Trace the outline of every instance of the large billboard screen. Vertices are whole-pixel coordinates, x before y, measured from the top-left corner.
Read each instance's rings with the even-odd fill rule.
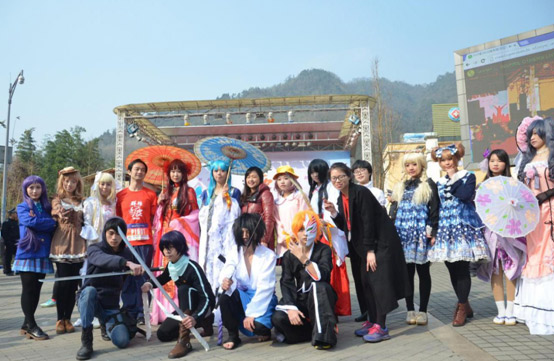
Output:
[[[474,164],[480,162],[486,149],[492,150],[500,148],[506,150],[511,157],[518,154],[514,136],[518,125],[526,116],[554,116],[554,30],[538,35],[523,37],[517,36],[510,42],[497,41],[500,45],[487,47],[486,44],[457,52],[457,73],[459,102],[462,114],[461,124],[462,138],[471,149],[465,160]]]

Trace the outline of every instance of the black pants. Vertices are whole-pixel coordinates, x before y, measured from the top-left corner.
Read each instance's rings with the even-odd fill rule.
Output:
[[[469,269],[469,262],[465,261],[459,261],[457,262],[445,262],[447,268],[449,272],[452,285],[455,292],[457,296],[459,303],[467,303],[471,287],[471,281]]]
[[[235,290],[231,296],[224,294],[220,296],[220,302],[219,306],[221,311],[221,315],[223,324],[227,329],[229,334],[229,340],[234,341],[239,340],[239,327],[242,321],[245,317],[244,311],[238,290]],[[262,324],[254,320],[254,327],[253,334],[260,336],[271,336],[271,330]]]
[[[356,295],[361,313],[365,313],[367,310],[367,303],[365,299],[361,276],[360,271],[359,271],[362,263],[361,259],[352,246],[352,242],[348,242],[349,254],[350,259],[351,263],[351,269],[354,280],[355,287],[356,291]]]
[[[55,286],[55,294],[57,313],[57,320],[70,320],[75,305],[76,297],[76,292],[80,282],[79,280],[56,282]],[[78,263],[64,263],[56,262],[57,272],[58,277],[78,276],[83,264],[82,262]]]
[[[31,328],[37,326],[34,315],[39,302],[40,293],[42,286],[42,282],[38,281],[45,278],[45,274],[41,273],[27,272],[20,272],[20,276],[22,285],[21,305],[25,318],[24,324]]]
[[[290,344],[311,341],[313,346],[318,342],[322,342],[334,346],[336,345],[337,340],[335,332],[335,328],[337,321],[334,310],[337,299],[336,293],[328,283],[322,282],[314,282],[311,289],[308,294],[299,295],[298,299],[300,300],[297,305],[298,309],[307,317],[302,320],[302,325],[292,325],[286,312],[276,310],[272,316],[272,322],[275,328],[285,336],[285,341]],[[306,295],[308,297],[299,297]]]
[[[379,324],[382,328],[386,328],[386,314],[379,313],[378,310],[376,298],[380,296],[378,294],[375,290],[369,276],[371,271],[368,272],[366,268],[367,266],[365,262],[362,262],[358,270],[358,273],[360,276],[362,284],[362,290],[366,304],[366,308],[368,313],[368,317],[370,322]]]
[[[12,244],[6,244],[5,246],[5,250],[3,256],[4,274],[11,274],[12,272],[11,265],[15,255],[16,254],[17,246]]]
[[[406,306],[408,311],[415,311],[414,302],[414,279],[416,268],[418,273],[419,281],[419,285],[420,301],[419,312],[427,312],[427,307],[429,302],[431,291],[430,261],[424,264],[407,263],[407,267],[409,279],[411,294],[406,297]]]
[[[178,287],[179,308],[183,311],[192,311],[196,309],[198,305],[198,293],[196,289],[186,284]],[[162,342],[168,342],[176,340],[179,334],[179,326],[180,322],[171,318],[166,318],[157,330],[157,337]],[[197,320],[197,326],[201,323],[205,316],[211,313],[211,310],[207,310]],[[178,314],[175,311],[174,314]]]

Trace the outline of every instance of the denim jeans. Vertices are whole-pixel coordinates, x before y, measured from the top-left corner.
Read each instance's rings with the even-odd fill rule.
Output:
[[[91,327],[94,317],[97,317],[101,323],[106,325],[106,329],[111,339],[113,344],[119,348],[125,348],[129,342],[129,336],[128,332],[121,332],[121,327],[124,325],[118,325],[112,331],[112,327],[115,322],[111,316],[120,312],[119,309],[104,309],[99,302],[96,287],[88,286],[81,290],[81,291],[78,303],[78,307],[80,314],[83,329],[84,328]],[[118,328],[118,332],[111,333],[117,328]]]

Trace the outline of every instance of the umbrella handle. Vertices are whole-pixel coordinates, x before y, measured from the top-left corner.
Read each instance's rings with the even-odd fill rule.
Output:
[[[231,208],[231,203],[232,205],[230,194],[228,190],[223,196],[226,201],[228,209],[229,211]],[[230,158],[230,161],[226,179],[225,184],[228,184],[229,179],[231,172],[232,165],[233,163],[233,159]]]

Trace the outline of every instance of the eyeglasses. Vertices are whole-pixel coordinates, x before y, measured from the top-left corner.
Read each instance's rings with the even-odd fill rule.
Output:
[[[361,175],[365,173],[366,172],[368,171],[365,169],[358,169],[352,172],[354,173],[352,174],[357,175]]]
[[[342,181],[349,176],[345,175],[347,174],[344,174],[339,176],[333,177],[330,178],[331,182],[336,183],[334,182],[341,181]]]

